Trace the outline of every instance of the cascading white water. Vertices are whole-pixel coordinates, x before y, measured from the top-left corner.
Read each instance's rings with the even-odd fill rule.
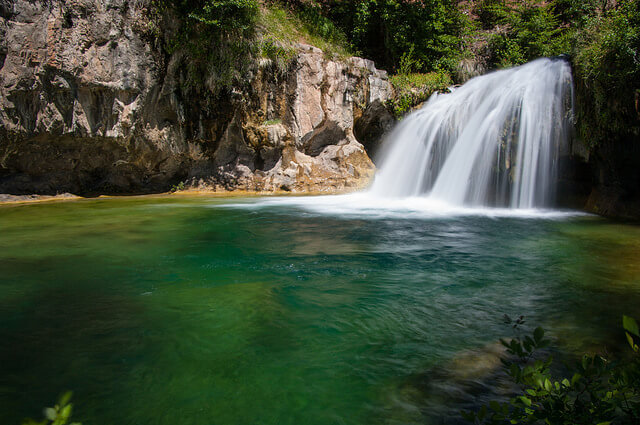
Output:
[[[370,190],[372,195],[398,197],[425,196],[454,205],[489,206],[509,206],[513,208],[530,208],[547,206],[553,201],[559,151],[566,143],[572,124],[572,80],[570,67],[565,60],[544,58],[516,68],[494,72],[471,80],[451,93],[433,95],[422,109],[413,113],[401,122],[391,135],[387,147],[381,154],[382,165]]]

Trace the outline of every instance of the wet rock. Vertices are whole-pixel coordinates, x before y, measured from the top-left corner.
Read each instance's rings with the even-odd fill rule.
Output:
[[[379,100],[374,100],[365,110],[360,118],[355,121],[354,130],[355,136],[360,143],[362,143],[370,157],[375,160],[376,154],[384,137],[392,129],[396,122],[395,118],[383,103]]]
[[[461,419],[460,410],[475,410],[492,400],[506,399],[515,389],[503,369],[500,358],[504,356],[504,348],[499,344],[491,344],[474,350],[460,352],[448,362],[430,368],[422,373],[410,375],[387,390],[390,395],[383,403],[392,423],[432,423],[437,417],[437,423],[450,425],[466,423]]]

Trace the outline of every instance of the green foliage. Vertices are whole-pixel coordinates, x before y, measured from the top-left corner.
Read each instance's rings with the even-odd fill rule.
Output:
[[[244,82],[252,66],[256,50],[253,40],[259,9],[257,0],[152,0],[152,11],[158,26],[165,31],[157,34],[166,52],[170,54],[179,52],[183,55],[186,74],[183,79],[183,89],[188,92],[198,92],[205,88],[214,93],[227,90]]]
[[[262,37],[282,47],[299,42],[304,42],[319,48],[329,57],[345,57],[352,56],[349,45],[343,32],[327,18],[301,7],[288,9],[279,1],[269,1],[267,7],[262,10],[258,24],[264,33]],[[269,55],[263,51],[263,56]]]
[[[367,0],[351,1],[329,0],[325,1],[315,0],[300,1],[290,0],[286,3],[310,16],[316,28],[325,28],[323,22],[332,22],[326,28],[332,33],[336,27],[345,34],[353,49],[366,57],[373,59],[379,66],[397,71],[402,57],[413,48],[412,57],[420,67],[414,70],[421,72],[442,69],[454,71],[461,51],[460,38],[463,26],[463,16],[458,10],[452,0],[429,0],[421,1],[399,0]]]
[[[640,332],[639,327],[636,321],[632,318],[625,315],[623,318],[623,326],[627,340],[630,346],[635,353],[639,353],[639,347],[637,343],[640,336]]]
[[[423,66],[423,62],[420,60],[414,58],[414,54],[415,46],[412,44],[409,50],[403,53],[400,59],[399,70],[399,74],[403,75],[407,75],[414,72],[418,72]]]
[[[394,114],[396,118],[400,118],[414,107],[425,101],[435,92],[446,92],[453,83],[449,74],[443,71],[439,71],[428,73],[404,73],[391,76],[390,80],[396,91],[396,96],[387,102],[387,106]]]
[[[520,388],[519,392],[507,402],[492,401],[477,412],[462,412],[465,419],[476,424],[630,424],[637,424],[640,420],[640,359],[637,342],[640,337],[636,321],[624,315],[623,324],[628,341],[634,352],[629,360],[615,361],[598,354],[593,355],[585,354],[577,364],[570,368],[567,377],[556,377],[552,372],[553,357],[540,355],[540,351],[549,345],[549,340],[544,339],[544,329],[537,327],[532,335],[523,338],[519,335],[509,341],[500,340],[510,357],[501,361],[511,379]],[[505,315],[506,321],[517,329],[524,323],[522,316],[515,322]]]
[[[517,2],[502,0],[484,0],[475,4],[474,11],[481,27],[472,32],[471,38],[487,39],[489,55],[488,62],[490,67],[506,67],[521,64],[542,56],[554,56],[565,52],[571,58],[576,86],[576,115],[579,135],[584,141],[593,146],[606,141],[630,140],[640,135],[640,112],[636,104],[640,96],[640,3],[636,0],[605,1],[597,0],[556,0],[552,1],[532,0]]]
[[[235,31],[251,31],[258,12],[258,4],[256,0],[210,0],[204,1],[182,0],[177,3],[182,7],[188,9],[188,17],[207,26],[215,28],[226,32]]]
[[[182,24],[202,29],[209,26],[210,32],[221,31],[227,33],[236,32],[251,31],[257,17],[258,11],[258,4],[257,0],[152,0],[152,6],[160,12],[174,12],[182,19],[187,18]],[[196,24],[204,24],[200,27]]]
[[[170,193],[174,193],[179,191],[183,191],[185,188],[185,183],[186,182],[182,181],[177,184],[172,186],[170,190]]]
[[[636,107],[637,92],[640,88],[640,3],[630,0],[618,1],[618,7],[586,18],[582,21],[582,25],[572,33],[574,67],[578,84],[578,107],[577,114],[580,136],[592,145],[613,138],[636,136],[640,133],[640,121]]]
[[[487,30],[493,28],[494,26],[503,24],[508,21],[509,15],[511,12],[509,8],[504,0],[485,0],[477,3],[474,8],[474,12],[478,17],[483,29]]]
[[[297,9],[297,15],[304,25],[304,28],[311,37],[317,40],[318,38],[326,43],[324,48],[317,46],[330,54],[337,54],[341,56],[346,56],[351,49],[345,33],[333,21],[323,14],[321,8],[311,3],[310,5],[303,7]]]
[[[489,40],[489,46],[492,53],[491,63],[499,68],[521,64],[540,57],[553,56],[567,52],[568,46],[565,39],[561,35],[562,30],[552,2],[545,3],[532,1],[514,4],[496,0],[485,0],[478,5],[477,12],[484,27],[501,26],[505,30],[494,33]]]
[[[602,0],[554,0],[554,9],[561,22],[565,24],[569,24],[574,27],[582,27],[590,17],[595,16],[602,6],[603,2]]]
[[[282,74],[287,70],[291,61],[296,55],[295,49],[291,47],[285,47],[287,45],[276,40],[276,39],[269,35],[264,37],[261,42],[261,54],[262,56],[271,60],[277,70]]]
[[[58,403],[53,407],[44,408],[44,420],[38,421],[31,419],[25,419],[21,425],[81,425],[79,422],[69,423],[72,412],[73,405],[70,402],[72,396],[72,392],[67,392],[61,396]]]

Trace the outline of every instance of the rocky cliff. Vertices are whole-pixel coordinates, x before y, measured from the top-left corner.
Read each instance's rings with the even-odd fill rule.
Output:
[[[71,192],[81,194],[162,192],[179,183],[216,190],[224,189],[314,191],[339,190],[365,184],[375,169],[363,145],[355,138],[354,126],[364,143],[374,143],[392,120],[382,105],[393,93],[385,72],[377,70],[372,62],[359,58],[331,60],[313,46],[295,45],[295,55],[283,70],[268,59],[256,59],[247,88],[233,90],[223,96],[208,96],[206,80],[203,95],[196,99],[184,92],[185,59],[179,51],[169,55],[160,52],[148,31],[148,0],[0,0],[0,193],[18,194]]]

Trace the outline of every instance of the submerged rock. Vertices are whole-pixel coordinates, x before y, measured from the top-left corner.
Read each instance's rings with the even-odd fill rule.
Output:
[[[361,117],[371,120],[372,111],[393,94],[385,72],[377,70],[372,62],[359,58],[331,61],[315,46],[295,45],[295,55],[284,72],[265,59],[256,62],[251,83],[222,97],[203,82],[201,99],[189,96],[183,88],[187,58],[180,50],[165,58],[149,35],[148,1],[111,0],[34,1],[16,0],[4,3],[0,15],[0,192],[16,194],[73,192],[78,194],[163,192],[180,181],[209,190],[276,190],[309,191],[341,190],[366,184],[374,168],[362,144],[356,139],[353,129]]]
[[[432,423],[437,417],[437,423],[446,424],[459,424],[466,423],[461,419],[460,410],[475,410],[492,400],[506,399],[515,389],[504,371],[500,358],[504,357],[505,349],[498,343],[493,343],[479,348],[458,353],[449,361],[429,368],[423,372],[410,375],[395,383],[389,388],[385,399],[380,401],[390,418],[388,423]]]

